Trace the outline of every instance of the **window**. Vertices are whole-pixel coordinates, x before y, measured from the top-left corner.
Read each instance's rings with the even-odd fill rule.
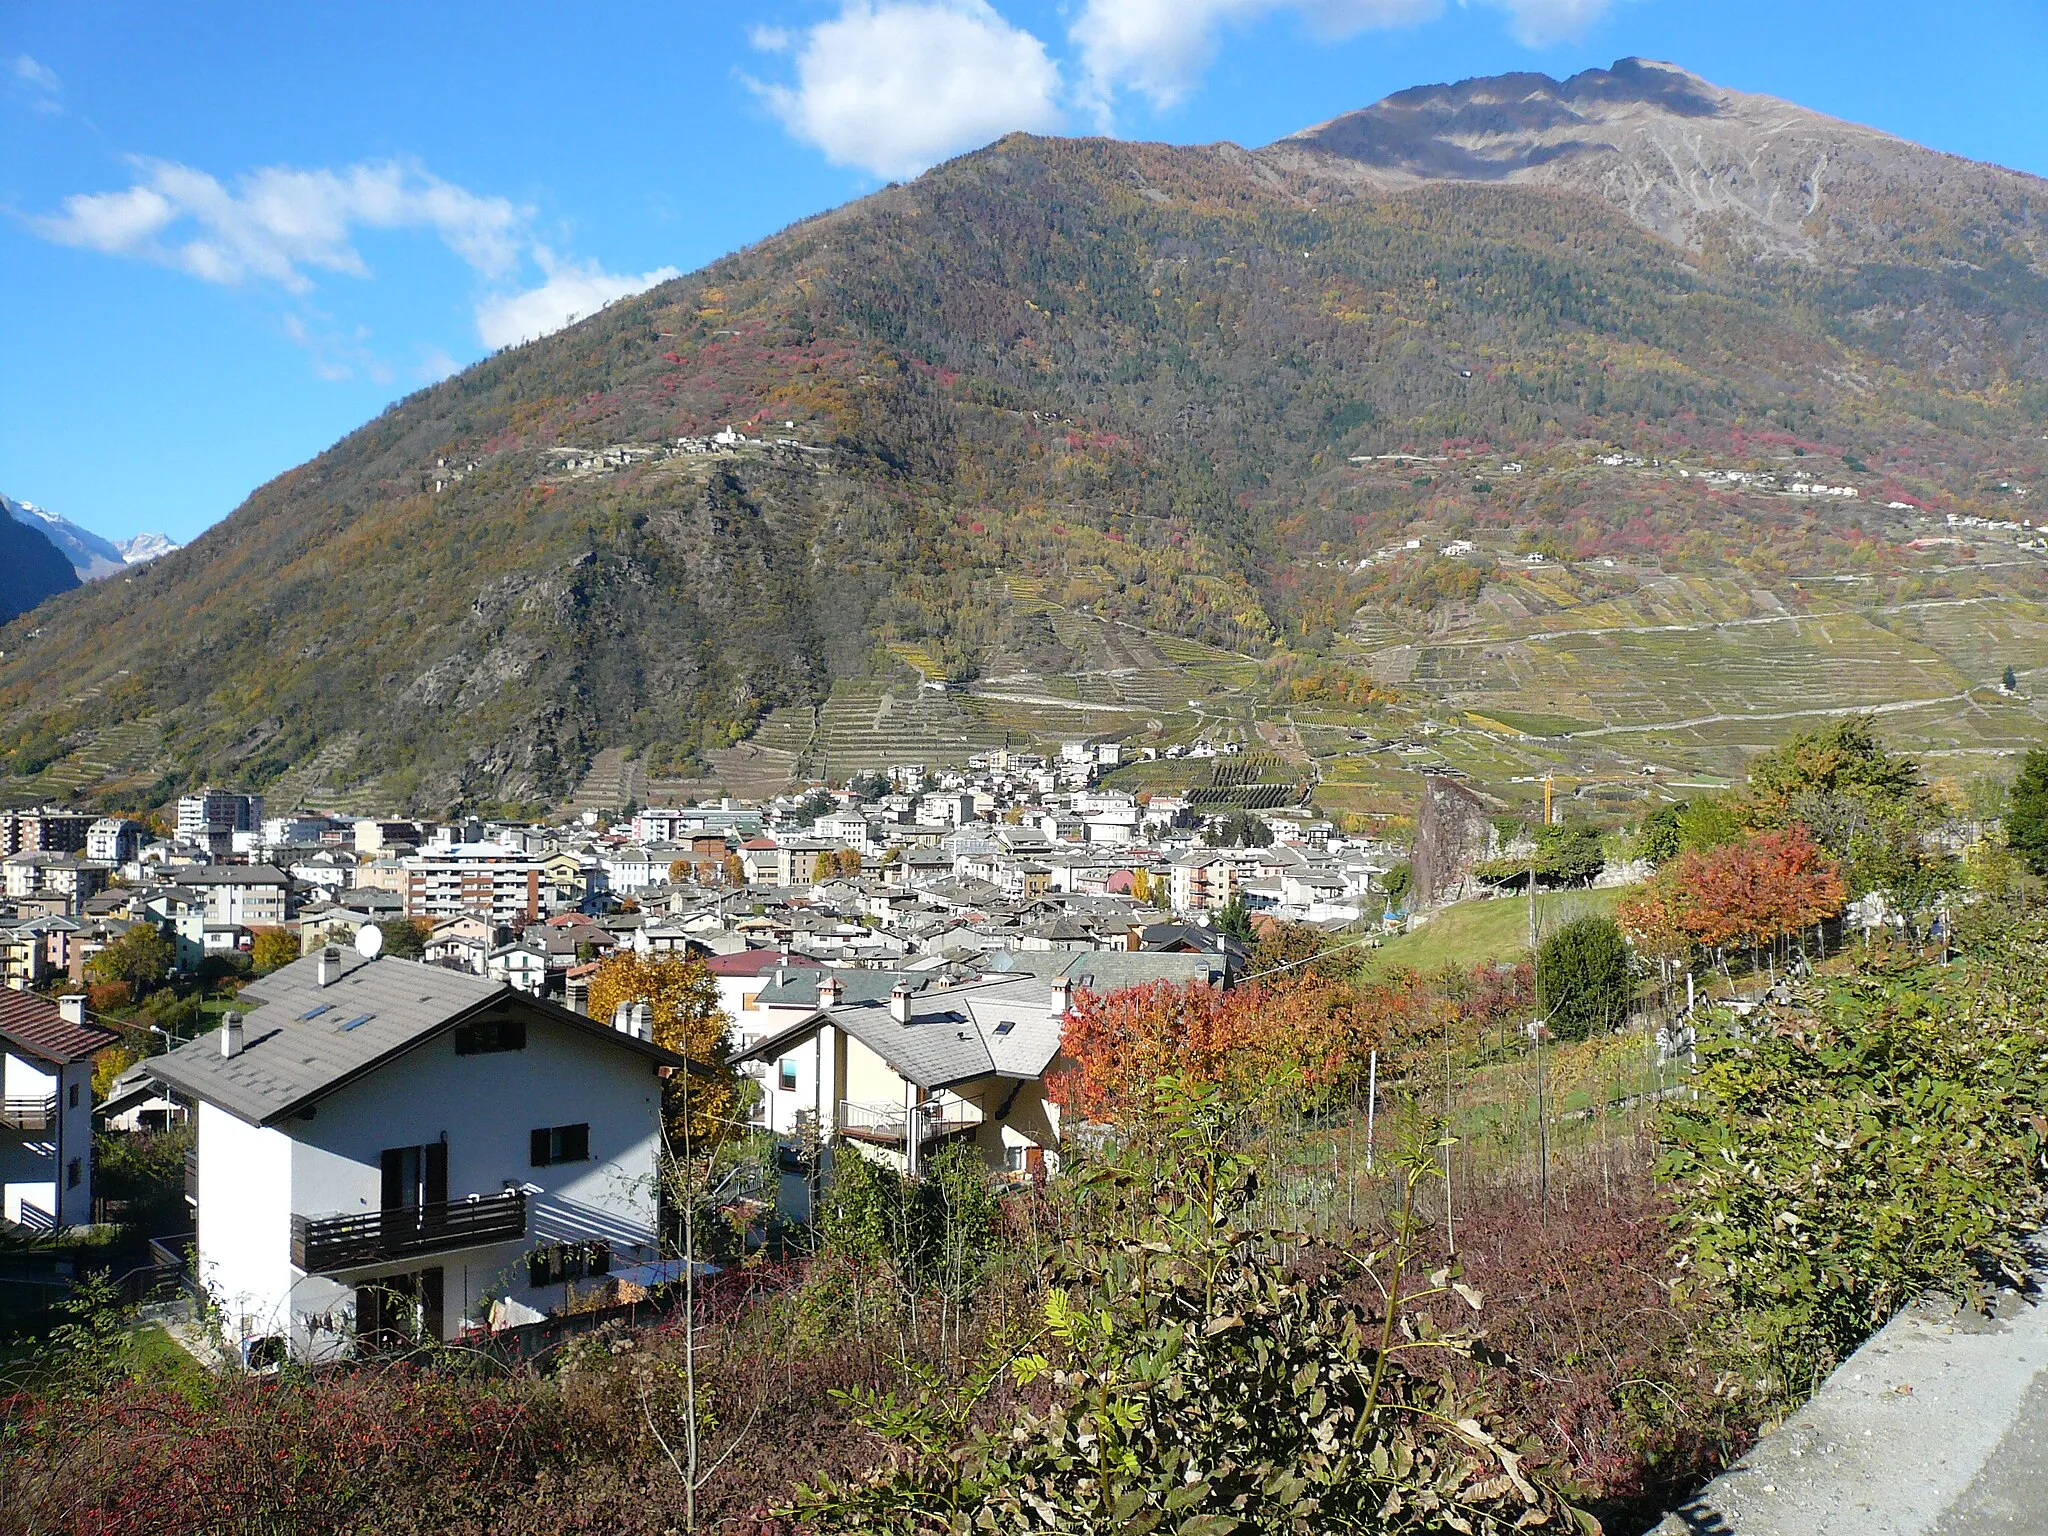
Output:
[[[999,1023],[994,1030],[994,1034],[999,1037],[1008,1035],[1016,1026],[1016,1020],[1004,1020]]]
[[[66,1189],[75,1189],[79,1187],[82,1181],[82,1159],[74,1158],[67,1163],[66,1170]]]
[[[298,1016],[299,1021],[303,1022],[315,1019],[333,1010],[334,1004],[323,1003]]]
[[[536,1129],[530,1133],[531,1166],[545,1167],[563,1163],[586,1161],[590,1158],[588,1123]]]
[[[351,1018],[339,1025],[337,1032],[349,1032],[372,1020],[376,1016],[372,1014],[363,1014]]]
[[[68,1099],[68,1106],[73,1109],[78,1108],[80,1103],[80,1087],[76,1082],[69,1086]]]
[[[526,1026],[524,1020],[515,1018],[488,1018],[459,1024],[455,1031],[455,1048],[458,1055],[475,1055],[524,1050],[526,1043]]]
[[[783,1059],[778,1065],[778,1085],[784,1091],[794,1092],[797,1086],[797,1062],[793,1059]]]

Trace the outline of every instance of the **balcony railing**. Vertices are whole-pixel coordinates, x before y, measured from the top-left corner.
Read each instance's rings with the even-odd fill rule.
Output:
[[[58,1123],[58,1101],[54,1095],[46,1099],[12,1098],[0,1099],[0,1131],[35,1132],[47,1131]]]
[[[901,1104],[840,1101],[838,1133],[858,1140],[903,1144],[907,1119],[914,1113],[920,1126],[920,1143],[973,1129],[985,1118],[978,1104],[956,1099],[929,1102],[912,1110]]]
[[[325,1218],[292,1217],[292,1261],[302,1272],[315,1273],[360,1266],[411,1256],[521,1239],[526,1231],[527,1199],[521,1190],[422,1205]]]

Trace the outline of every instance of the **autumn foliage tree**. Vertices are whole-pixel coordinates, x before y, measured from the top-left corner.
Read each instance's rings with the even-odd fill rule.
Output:
[[[1665,867],[1644,893],[1623,904],[1616,915],[1638,945],[1669,952],[1680,935],[1693,943],[1723,953],[1731,947],[1774,954],[1782,940],[1841,912],[1848,890],[1840,867],[1823,853],[1802,824],[1787,829],[1763,832],[1743,842],[1687,852]]]
[[[1048,1092],[1067,1114],[1091,1121],[1122,1123],[1143,1117],[1154,1102],[1153,1086],[1169,1075],[1184,1083],[1221,1088],[1241,1103],[1314,1111],[1363,1087],[1373,1050],[1385,1056],[1401,1042],[1441,1042],[1447,1035],[1469,1039],[1507,1015],[1526,1010],[1531,997],[1530,967],[1479,967],[1429,976],[1403,971],[1362,985],[1310,964],[1293,973],[1225,990],[1203,983],[1151,983],[1102,995],[1077,991],[1066,1018],[1061,1067],[1048,1079]]]
[[[609,1022],[621,1004],[648,1003],[653,1043],[690,1059],[709,1072],[677,1072],[666,1081],[663,1092],[664,1115],[672,1146],[710,1147],[733,1130],[731,1122],[738,1099],[739,1074],[732,1060],[731,1021],[720,1006],[715,980],[701,961],[673,956],[646,957],[626,951],[605,960],[591,978],[587,1004],[593,1018]]]

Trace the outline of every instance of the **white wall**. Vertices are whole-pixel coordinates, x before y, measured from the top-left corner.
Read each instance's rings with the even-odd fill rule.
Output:
[[[224,1330],[231,1340],[269,1336],[286,1331],[294,1274],[290,1262],[290,1229],[293,1146],[288,1137],[278,1130],[253,1126],[211,1104],[200,1103],[197,1116],[198,1194],[197,1250],[200,1280],[208,1287],[221,1311]]]
[[[292,1166],[291,1209],[312,1218],[376,1210],[381,1198],[380,1155],[387,1148],[447,1140],[449,1198],[498,1193],[509,1185],[539,1187],[529,1198],[527,1239],[463,1254],[412,1257],[364,1271],[364,1275],[442,1266],[448,1334],[490,1294],[526,1296],[524,1256],[541,1242],[608,1238],[623,1261],[656,1238],[660,1087],[651,1062],[562,1026],[533,1020],[522,1051],[459,1056],[452,1035],[443,1035],[321,1103],[313,1120],[290,1122],[298,1144]],[[590,1125],[590,1161],[533,1169],[529,1133],[537,1128],[581,1123]]]

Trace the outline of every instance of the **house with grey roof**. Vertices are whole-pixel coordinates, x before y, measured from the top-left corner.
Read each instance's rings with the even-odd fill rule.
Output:
[[[655,1257],[661,1072],[687,1068],[673,1053],[496,981],[449,969],[328,946],[253,982],[239,996],[253,1010],[226,1015],[221,1028],[150,1062],[153,1076],[196,1107],[198,1279],[211,1291],[228,1334],[250,1358],[329,1358],[392,1338],[458,1339],[505,1315],[527,1320],[565,1305],[575,1280]]]
[[[87,1020],[85,995],[72,993],[54,1002],[29,992],[0,987],[0,1219],[37,1231],[90,1223],[92,1208],[92,1065],[95,1054],[119,1041],[117,1033]]]
[[[919,977],[898,977],[886,996],[852,999],[846,986],[855,973],[817,972],[818,1006],[743,1052],[740,1063],[764,1065],[767,1124],[779,1134],[794,1134],[801,1116],[812,1119],[832,1156],[855,1150],[916,1176],[939,1146],[955,1141],[971,1146],[992,1170],[1021,1174],[1057,1171],[1060,1111],[1045,1095],[1045,1078],[1059,1057],[1067,1000],[1067,983],[1033,974],[918,990]]]

